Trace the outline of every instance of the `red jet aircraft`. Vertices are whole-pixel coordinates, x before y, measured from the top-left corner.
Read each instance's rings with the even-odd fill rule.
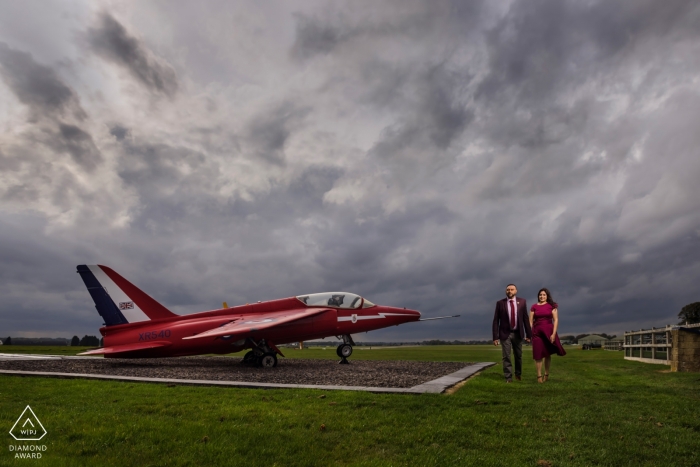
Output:
[[[80,265],[76,268],[94,301],[97,311],[105,320],[100,332],[104,338],[104,347],[80,355],[102,354],[109,358],[146,358],[182,356],[204,354],[226,354],[250,348],[243,362],[264,367],[277,366],[277,354],[282,355],[276,345],[341,335],[343,343],[338,346],[337,353],[344,364],[352,353],[354,343],[350,334],[374,330],[413,321],[421,321],[419,311],[377,305],[356,294],[341,292],[312,294],[244,305],[213,310],[181,316],[176,315],[110,268],[102,265]]]

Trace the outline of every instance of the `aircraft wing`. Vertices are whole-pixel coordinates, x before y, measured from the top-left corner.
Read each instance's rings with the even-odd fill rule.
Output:
[[[152,342],[135,343],[101,348],[77,354],[80,355],[90,355],[111,354],[115,354],[140,350],[169,346],[172,343],[165,341],[150,341]]]
[[[205,338],[209,337],[232,336],[272,328],[279,325],[302,319],[320,314],[330,310],[325,308],[319,309],[300,308],[266,313],[262,313],[244,316],[243,318],[195,335],[183,338],[183,340]]]

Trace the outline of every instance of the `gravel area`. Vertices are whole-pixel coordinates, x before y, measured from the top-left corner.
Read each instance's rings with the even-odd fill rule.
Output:
[[[455,372],[472,364],[467,362],[386,361],[350,360],[350,365],[340,365],[336,360],[290,359],[280,358],[277,368],[266,369],[244,366],[238,357],[189,357],[184,358],[140,359],[75,359],[0,361],[0,369],[20,371],[34,371],[145,377],[269,383],[284,384],[331,385],[397,388],[409,388]]]

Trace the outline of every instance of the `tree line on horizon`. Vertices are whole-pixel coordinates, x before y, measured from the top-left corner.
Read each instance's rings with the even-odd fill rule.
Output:
[[[680,320],[679,324],[695,324],[700,323],[700,302],[694,302],[683,307],[678,315]]]
[[[52,346],[61,345],[80,346],[97,347],[102,345],[103,340],[94,336],[85,335],[82,339],[77,336],[73,336],[70,340],[66,338],[28,338],[16,337],[13,342],[11,335],[4,339],[0,340],[4,345],[27,345]]]
[[[95,336],[90,336],[86,335],[80,340],[77,335],[72,337],[70,345],[73,346],[84,346],[97,347],[102,345],[102,339],[99,339]]]

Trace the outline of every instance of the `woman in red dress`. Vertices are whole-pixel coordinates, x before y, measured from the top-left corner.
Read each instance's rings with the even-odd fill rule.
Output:
[[[566,354],[557,335],[558,321],[558,312],[557,305],[552,299],[551,294],[547,288],[541,288],[538,293],[538,303],[532,306],[530,312],[530,322],[532,330],[532,336],[533,358],[535,359],[538,382],[542,383],[548,380],[551,359],[551,355],[555,353],[561,356]],[[545,372],[542,376],[542,365],[544,359]]]

